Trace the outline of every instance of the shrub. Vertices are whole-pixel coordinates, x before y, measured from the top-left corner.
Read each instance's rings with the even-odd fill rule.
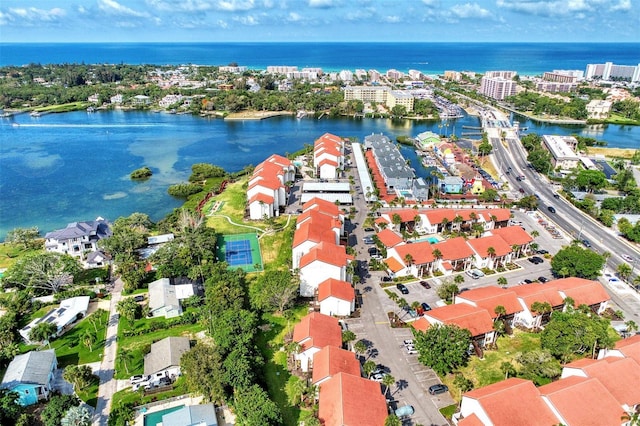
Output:
[[[130,178],[134,180],[142,180],[147,179],[152,176],[153,173],[150,168],[146,167],[144,167],[139,169],[135,170],[130,174]]]
[[[200,185],[191,183],[182,183],[178,184],[171,185],[168,189],[169,195],[180,198],[186,198],[192,195],[202,191],[202,187]]]

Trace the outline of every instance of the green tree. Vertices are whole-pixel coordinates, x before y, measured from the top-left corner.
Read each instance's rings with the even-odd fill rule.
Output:
[[[126,297],[128,298],[124,298],[117,303],[116,309],[119,315],[120,315],[128,321],[130,325],[139,317],[141,309],[139,304],[131,297]]]
[[[374,370],[375,370],[377,366],[375,362],[371,360],[367,360],[363,365],[363,371],[366,377],[369,377]]]
[[[602,171],[598,170],[580,170],[576,176],[575,181],[576,186],[580,189],[585,190],[589,192],[593,192],[595,190],[603,188],[607,183],[606,175]]]
[[[343,345],[347,345],[352,341],[356,339],[356,334],[349,330],[344,330],[342,333],[342,341]]]
[[[215,346],[211,346],[204,343],[197,343],[190,351],[183,354],[180,361],[181,369],[184,375],[187,387],[189,391],[202,394],[208,401],[220,402],[226,399],[226,387],[222,373],[223,369],[223,359],[220,353]]]
[[[384,426],[402,426],[402,421],[394,414],[390,414],[385,420]]]
[[[617,272],[620,277],[621,278],[626,281],[629,277],[631,275],[632,269],[627,263],[620,263],[617,268]]]
[[[553,357],[549,351],[537,349],[517,354],[516,359],[517,363],[519,363],[521,367],[518,372],[518,376],[532,381],[537,385],[545,384],[560,376],[562,368],[559,362]]]
[[[237,423],[241,425],[252,426],[274,426],[282,424],[282,420],[280,411],[277,405],[271,400],[266,392],[259,385],[255,384],[247,388],[239,390],[235,395],[235,406],[237,419]]]
[[[558,275],[577,277],[588,279],[596,279],[604,265],[604,258],[600,255],[590,250],[581,248],[575,245],[562,248],[551,260],[551,267],[553,272]],[[565,273],[565,275],[561,274],[561,271]]]
[[[19,396],[18,392],[9,391],[8,389],[0,388],[0,424],[5,424],[9,425],[14,424],[22,412],[22,407],[18,404]]]
[[[455,375],[454,381],[454,385],[462,392],[467,392],[473,389],[474,385],[472,381],[464,376],[463,374],[459,373]]]
[[[41,342],[48,341],[55,336],[58,330],[57,326],[55,324],[46,322],[40,322],[34,327],[30,330],[29,335],[29,340],[36,342]]]
[[[385,386],[385,390],[384,395],[386,396],[389,392],[391,386],[395,383],[395,377],[389,374],[385,374],[382,380],[382,384]]]
[[[459,289],[458,285],[454,282],[446,282],[437,288],[436,292],[438,296],[442,299],[450,302],[455,295],[459,293]]]
[[[38,293],[56,293],[62,290],[73,282],[73,277],[79,273],[81,269],[77,259],[70,256],[54,252],[39,252],[20,257],[15,264],[10,267],[5,273],[3,280],[3,287],[22,287],[34,290]]]
[[[549,172],[551,165],[551,157],[550,153],[546,150],[542,149],[537,149],[530,151],[527,157],[527,160],[537,172],[544,173]]]
[[[299,286],[299,280],[295,278],[289,270],[270,270],[260,275],[256,281],[250,288],[249,292],[251,303],[255,308],[265,312],[270,312],[275,311],[279,313],[283,312],[292,302],[296,297]]]
[[[40,237],[40,232],[38,227],[33,227],[29,228],[16,228],[8,232],[5,238],[5,243],[18,244],[22,245],[24,249],[28,249],[28,248],[33,246],[34,240]]]
[[[90,352],[92,352],[92,347],[96,342],[97,338],[96,334],[89,329],[86,329],[81,338],[84,345],[88,347]]]
[[[541,347],[563,362],[570,361],[573,357],[588,354],[593,354],[598,348],[610,348],[613,344],[612,337],[608,334],[609,320],[585,313],[579,310],[569,312],[554,312],[550,321],[546,326],[541,335]]]
[[[134,213],[129,216],[118,218],[111,226],[112,234],[110,237],[99,240],[98,244],[101,248],[114,257],[114,259],[118,264],[120,256],[135,255],[135,250],[146,245],[146,239],[153,225],[148,215],[141,213]]]
[[[78,391],[90,385],[97,380],[97,376],[93,374],[90,366],[86,365],[68,365],[63,372],[63,378],[67,381],[73,384],[75,390]]]
[[[458,327],[454,325],[446,325],[436,324],[429,328],[424,332],[414,330],[413,333],[415,338],[414,342],[415,346],[419,353],[418,360],[438,373],[442,375],[447,374],[466,364],[468,357],[467,351],[471,342],[471,335],[469,331]]]
[[[57,395],[53,394],[39,416],[45,426],[60,426],[60,421],[71,407],[79,406],[80,402],[75,395]]]
[[[61,420],[61,426],[89,426],[91,423],[91,414],[86,406],[83,405],[69,408],[69,409]]]
[[[511,376],[515,376],[517,373],[515,368],[511,362],[505,361],[500,364],[500,369],[505,375],[505,380],[509,378]]]

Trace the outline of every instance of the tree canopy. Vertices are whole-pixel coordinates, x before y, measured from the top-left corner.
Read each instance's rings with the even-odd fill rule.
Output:
[[[270,270],[259,276],[255,283],[250,287],[250,298],[252,306],[261,311],[268,312],[283,312],[296,297],[299,286],[298,280],[294,278],[290,271],[286,270]]]
[[[443,375],[449,373],[466,364],[468,357],[467,351],[471,342],[471,335],[469,331],[458,327],[454,325],[448,325],[434,324],[424,332],[414,330],[414,344],[419,353],[418,360],[425,365],[431,368],[439,374]]]
[[[562,249],[551,259],[551,267],[554,274],[564,277],[578,277],[588,279],[593,279],[597,278],[601,271],[605,261],[603,257],[591,250],[582,248],[576,245],[573,245]]]
[[[77,260],[69,255],[53,252],[39,252],[20,257],[17,262],[6,271],[3,280],[3,286],[8,287],[22,287],[33,291],[38,294],[47,293],[56,293],[73,283],[73,277],[80,272],[80,266]]]

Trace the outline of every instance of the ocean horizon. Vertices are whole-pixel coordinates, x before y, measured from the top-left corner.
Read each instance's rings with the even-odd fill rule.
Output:
[[[463,43],[441,42],[330,42],[316,43],[291,41],[287,42],[237,42],[233,43],[189,42],[65,43],[0,43],[0,66],[19,66],[32,63],[47,64],[133,64],[170,65],[191,64],[217,66],[233,63],[253,69],[265,69],[270,65],[288,65],[301,67],[319,67],[328,72],[357,68],[382,70],[397,69],[404,72],[414,68],[428,75],[442,74],[446,70],[485,72],[489,70],[514,70],[525,75],[535,75],[555,69],[572,69],[585,70],[587,64],[610,62],[623,65],[638,65],[640,61],[640,43],[634,42],[606,43],[577,43],[471,42]]]

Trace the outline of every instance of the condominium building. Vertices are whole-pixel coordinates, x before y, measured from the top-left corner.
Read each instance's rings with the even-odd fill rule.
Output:
[[[386,86],[347,86],[344,90],[345,101],[354,100],[360,100],[364,102],[373,102],[386,104],[388,93],[391,89]]]
[[[453,81],[457,81],[461,80],[462,76],[461,72],[448,70],[444,72],[444,78],[447,80]]]
[[[603,64],[588,64],[586,68],[585,77],[587,79],[596,79],[609,80],[615,78],[626,80],[628,79],[632,82],[636,82],[640,81],[640,63],[638,66],[622,65],[616,65],[611,62],[607,62]]]
[[[508,97],[516,94],[516,82],[509,78],[498,76],[494,77],[485,75],[482,79],[479,93],[491,98],[498,100],[503,100]]]
[[[413,111],[414,101],[414,97],[410,91],[398,90],[390,90],[387,95],[387,101],[386,103],[387,107],[392,108],[397,105],[405,106],[406,111]]]
[[[551,159],[553,167],[555,168],[559,167],[564,170],[568,170],[576,168],[581,160],[574,150],[577,146],[577,141],[575,137],[570,136],[548,135],[543,135],[542,141],[544,147],[550,152],[552,157]]]
[[[577,81],[577,77],[573,75],[567,74],[561,72],[557,72],[545,72],[542,78],[546,81],[564,83],[574,83]]]
[[[539,91],[558,93],[559,92],[574,92],[577,88],[577,83],[562,82],[548,81],[536,81],[536,89]]]
[[[517,75],[517,71],[488,71],[483,75],[486,77],[500,78],[507,79],[512,79]]]
[[[609,117],[609,114],[612,106],[612,102],[608,100],[592,100],[586,105],[586,109],[588,114],[588,118],[600,119]]]

